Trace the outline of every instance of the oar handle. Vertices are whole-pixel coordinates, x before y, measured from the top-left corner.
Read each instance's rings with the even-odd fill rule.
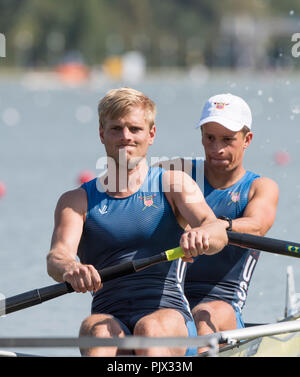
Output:
[[[33,290],[5,299],[5,303],[0,306],[0,315],[7,314],[27,308],[41,303],[74,291],[73,287],[67,282],[63,282],[48,286],[38,289]],[[136,271],[134,267],[134,263],[132,261],[122,264],[106,268],[99,271],[101,278],[102,282],[108,281],[122,276],[127,275]]]
[[[0,315],[7,314],[30,307],[74,291],[73,287],[68,282],[63,282],[30,291],[8,298],[0,302]],[[104,282],[140,271],[141,270],[150,266],[173,259],[181,257],[180,250],[176,249],[172,249],[150,257],[130,261],[99,270],[99,274],[102,282]]]
[[[0,301],[0,315],[7,314],[32,306],[39,304],[43,302],[74,291],[71,285],[67,281],[42,288],[23,293]],[[278,254],[300,258],[300,244],[288,241],[285,241],[242,233],[227,231],[229,242],[231,244],[246,248],[252,248]],[[145,268],[161,262],[170,261],[182,257],[183,253],[180,247],[178,247],[147,258],[139,259],[127,262],[100,270],[99,272],[102,282],[108,281],[120,277],[139,271]]]
[[[133,261],[129,261],[121,264],[105,268],[98,271],[101,278],[101,281],[104,282],[130,274],[136,272],[136,270]]]

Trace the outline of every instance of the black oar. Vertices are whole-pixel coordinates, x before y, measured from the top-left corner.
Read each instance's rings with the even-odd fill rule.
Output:
[[[271,238],[242,233],[227,231],[228,238],[229,240],[229,244],[235,245],[246,248],[251,248],[268,252],[275,254],[283,255],[300,258],[300,244],[289,241],[279,240]]]
[[[43,302],[74,291],[70,284],[64,282],[26,292],[0,301],[0,315],[7,314],[29,307],[39,304]],[[245,248],[251,248],[277,254],[300,258],[300,244],[288,241],[280,240],[248,234],[228,231],[229,244],[236,245]],[[103,282],[133,273],[155,264],[180,258],[184,254],[179,246],[178,248],[168,250],[157,255],[150,257],[128,262],[115,266],[109,267],[99,271],[102,281]]]
[[[71,285],[66,282],[59,283],[26,292],[0,301],[0,315],[7,314],[30,307],[74,291]],[[177,248],[168,250],[154,256],[131,261],[103,269],[99,271],[102,282],[104,282],[136,272],[140,271],[143,269],[162,262],[165,262],[177,259],[184,255],[181,248]]]

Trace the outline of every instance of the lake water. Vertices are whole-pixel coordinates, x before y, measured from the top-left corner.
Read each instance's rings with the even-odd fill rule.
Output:
[[[229,92],[242,96],[252,108],[254,139],[246,154],[245,167],[275,180],[280,187],[280,198],[276,222],[267,236],[300,242],[299,222],[300,192],[299,168],[300,164],[300,95],[299,90],[300,78],[287,72],[273,74],[252,75],[227,73],[191,77],[187,75],[151,76],[139,83],[111,82],[101,77],[86,85],[70,87],[51,79],[30,75],[13,78],[1,77],[0,82],[0,180],[6,184],[6,194],[0,201],[0,292],[7,297],[29,290],[54,283],[46,273],[46,259],[53,227],[53,213],[58,198],[62,192],[76,187],[78,174],[83,170],[90,170],[97,174],[96,163],[98,158],[105,156],[104,147],[99,143],[97,120],[97,102],[109,89],[125,85],[132,86],[147,93],[157,104],[157,137],[148,157],[203,156],[199,130],[195,130],[204,101],[210,96],[222,92]],[[43,337],[52,336],[77,336],[81,320],[89,314],[91,298],[89,294],[77,294],[73,293],[34,307],[0,318],[0,337],[9,336]],[[250,322],[272,322],[283,315],[285,300],[286,268],[289,264],[293,266],[297,289],[300,293],[300,261],[294,258],[262,253],[253,278],[244,312],[244,320]],[[35,350],[39,354],[79,355],[78,350],[61,350]],[[285,166],[277,163],[274,157],[277,152],[288,152],[290,160]]]

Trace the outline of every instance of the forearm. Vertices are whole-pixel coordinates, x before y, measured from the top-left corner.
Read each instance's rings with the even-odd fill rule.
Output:
[[[251,217],[240,217],[242,218],[233,219],[232,222],[232,231],[236,232],[254,234],[254,235],[263,236],[268,232],[269,226],[266,225],[268,224],[263,224],[256,219],[255,219]]]
[[[228,243],[228,239],[226,229],[227,226],[224,221],[220,220],[212,220],[214,221],[204,223],[199,227],[195,227],[185,231],[181,237],[180,241],[180,245],[185,255],[184,260],[190,262],[190,257],[195,257],[202,254],[211,255],[215,254],[223,250]]]
[[[80,262],[77,262],[75,257],[71,256],[68,252],[62,249],[57,248],[50,250],[50,251],[47,256],[47,271],[50,277],[51,276],[55,281],[60,282],[64,281],[63,277],[64,273],[68,271],[77,265]]]
[[[217,220],[213,221],[209,221],[202,224],[201,229],[209,234],[209,248],[205,252],[206,255],[212,255],[217,253],[223,250],[224,248],[228,243],[228,239],[226,231],[226,227],[229,225],[224,222],[225,221],[220,220]]]

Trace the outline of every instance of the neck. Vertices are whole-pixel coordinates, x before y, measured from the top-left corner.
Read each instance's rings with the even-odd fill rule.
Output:
[[[244,166],[240,165],[233,169],[229,171],[227,171],[219,169],[215,169],[211,167],[208,167],[206,162],[205,161],[204,168],[205,176],[206,178],[209,182],[212,187],[216,189],[225,189],[233,185],[242,178],[246,171],[243,167]]]
[[[148,172],[149,167],[147,162],[145,158],[142,158],[137,164],[133,164],[128,162],[127,166],[116,163],[108,163],[108,168],[106,173],[101,179],[101,183],[105,190],[108,195],[115,197],[126,197],[131,195],[138,191],[144,180]]]

